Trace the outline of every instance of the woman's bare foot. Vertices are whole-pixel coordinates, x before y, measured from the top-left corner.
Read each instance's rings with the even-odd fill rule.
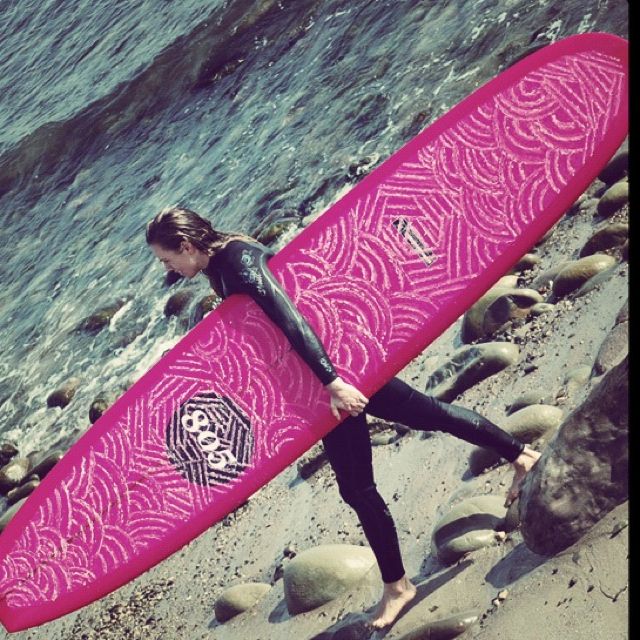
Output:
[[[375,628],[382,628],[393,623],[405,605],[415,597],[417,589],[405,575],[400,580],[390,583],[384,583],[383,596],[377,608],[370,621],[371,626]]]
[[[512,463],[515,469],[515,474],[505,502],[505,507],[509,507],[514,500],[519,496],[520,485],[524,477],[536,463],[542,454],[526,446],[519,457]]]

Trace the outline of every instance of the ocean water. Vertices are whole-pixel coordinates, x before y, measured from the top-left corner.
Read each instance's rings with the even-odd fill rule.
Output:
[[[623,0],[424,0],[258,0],[172,1],[4,0],[0,5],[0,335],[0,439],[15,442],[23,456],[75,438],[89,427],[89,406],[97,395],[127,388],[187,331],[176,318],[165,319],[163,309],[169,295],[180,289],[194,290],[194,301],[209,293],[206,278],[164,287],[164,268],[155,259],[144,241],[144,224],[164,206],[180,203],[207,216],[218,229],[250,233],[275,209],[295,210],[300,218],[324,210],[353,183],[348,167],[368,155],[383,160],[421,130],[527,50],[576,33],[601,30],[627,37],[627,3]],[[85,317],[119,300],[125,302],[108,326],[94,336],[73,331]],[[70,377],[80,378],[79,390],[67,408],[47,408],[46,397]]]

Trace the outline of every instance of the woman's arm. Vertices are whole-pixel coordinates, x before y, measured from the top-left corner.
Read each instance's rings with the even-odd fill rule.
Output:
[[[252,247],[245,243],[236,243],[228,248],[229,254],[227,263],[233,272],[230,276],[235,292],[245,293],[251,296],[270,318],[285,334],[295,350],[309,366],[324,385],[329,385],[339,378],[318,336],[298,310],[267,265],[266,256],[258,247]]]

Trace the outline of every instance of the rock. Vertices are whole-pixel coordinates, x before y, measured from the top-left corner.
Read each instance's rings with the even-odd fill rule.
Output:
[[[565,261],[547,270],[538,276],[531,282],[530,287],[540,292],[551,290],[553,283],[560,272],[566,267],[572,264],[572,261]]]
[[[535,466],[523,480],[520,496],[521,529],[527,546],[536,553],[543,555],[554,554],[576,542],[601,518],[616,506],[628,499],[628,402],[629,369],[627,356],[622,362],[608,372],[599,385],[594,388],[584,403],[570,414]]]
[[[0,494],[5,494],[12,489],[19,485],[28,475],[30,468],[30,464],[28,459],[15,457],[8,463],[0,469]]]
[[[472,346],[464,347],[456,352],[447,363],[436,370],[427,381],[424,392],[446,402],[451,400],[480,381],[496,373],[517,362],[519,355],[519,349],[517,345],[505,342],[492,342]]]
[[[0,444],[0,468],[6,465],[10,460],[16,456],[19,452],[16,446],[12,443],[6,441]]]
[[[179,316],[183,313],[188,305],[191,301],[194,295],[194,292],[190,290],[181,290],[169,297],[164,309],[164,313],[166,317]]]
[[[530,313],[533,317],[537,317],[550,312],[555,309],[555,305],[551,303],[545,302],[540,302],[542,303],[537,303],[530,308]]]
[[[445,564],[452,564],[468,552],[496,543],[495,532],[502,527],[506,513],[504,505],[504,498],[492,495],[485,495],[469,498],[454,506],[449,513],[438,521],[433,530],[431,541],[432,554]]]
[[[177,272],[172,270],[168,270],[166,274],[164,279],[163,286],[168,287],[183,279],[183,276]]]
[[[397,638],[397,640],[451,640],[461,635],[475,623],[479,617],[478,613],[471,611],[464,611],[450,616],[444,619],[430,621],[417,627],[411,631]]]
[[[519,498],[517,497],[509,506],[505,518],[503,527],[506,532],[510,532],[516,530],[520,526],[519,511]]]
[[[595,275],[582,285],[575,294],[576,299],[596,289],[609,280],[618,270],[619,265],[617,263]]]
[[[383,433],[373,434],[371,437],[371,446],[383,446],[391,444],[399,440],[401,436],[395,432],[393,433]]]
[[[25,497],[18,502],[10,506],[11,507],[0,516],[0,532],[4,531],[4,530],[16,513],[17,513],[29,497]]]
[[[74,396],[80,384],[80,379],[76,377],[73,377],[64,382],[62,386],[50,394],[47,399],[47,407],[59,407],[63,408],[67,406]]]
[[[614,223],[606,226],[595,233],[587,242],[583,247],[580,253],[580,257],[588,256],[616,247],[623,246],[628,239],[629,231],[628,224],[620,223]]]
[[[215,604],[215,617],[218,622],[225,622],[239,614],[251,608],[270,591],[271,585],[264,583],[246,583],[233,586],[225,590],[217,600]]]
[[[617,152],[607,165],[601,172],[598,178],[607,185],[611,185],[623,179],[628,174],[628,166],[629,152],[627,147]]]
[[[506,413],[509,415],[514,413],[525,407],[538,404],[545,404],[547,405],[551,403],[551,398],[549,394],[542,390],[531,390],[521,395],[507,407]]]
[[[336,598],[365,579],[370,579],[373,585],[379,580],[379,573],[369,571],[377,564],[371,548],[354,545],[322,545],[301,552],[286,565],[284,572],[284,594],[289,613],[293,615],[311,610]]]
[[[520,441],[527,444],[531,444],[543,437],[547,440],[562,422],[563,413],[561,409],[554,406],[542,404],[533,404],[518,410],[507,417],[499,426]],[[473,475],[478,475],[501,460],[501,456],[491,448],[477,447],[471,453],[469,459],[469,469]]]
[[[624,244],[621,249],[621,259],[628,262],[629,258],[629,241],[627,240]]]
[[[601,375],[616,366],[627,356],[629,347],[629,324],[628,299],[621,309],[615,321],[614,325],[602,343],[595,360],[592,372],[596,375]]]
[[[527,317],[533,305],[543,302],[543,298],[535,289],[513,289],[507,290],[490,303],[486,308],[483,320],[483,332],[486,336],[492,334],[510,320]]]
[[[512,267],[511,272],[515,273],[519,273],[527,271],[532,269],[536,266],[541,263],[541,259],[538,255],[531,253],[527,253]]]
[[[217,306],[220,299],[217,295],[213,294],[204,297],[197,302],[194,309],[190,323],[190,327],[192,327],[199,323],[205,316]]]
[[[610,217],[626,204],[629,202],[629,185],[627,180],[621,180],[610,187],[602,196],[598,204],[597,211],[600,216],[605,217]]]
[[[120,299],[112,304],[98,310],[80,322],[74,331],[86,333],[94,335],[101,331],[105,327],[109,325],[113,317],[124,305],[128,301],[125,299]]]
[[[17,502],[29,496],[33,491],[40,483],[40,481],[36,479],[24,483],[8,492],[7,497],[9,506]]]
[[[108,408],[110,406],[108,402],[105,398],[96,398],[90,406],[89,413],[89,420],[91,424],[95,423],[103,414]]]
[[[560,297],[564,296],[577,290],[591,278],[597,274],[615,265],[617,261],[613,257],[603,254],[596,254],[582,258],[573,262],[561,270],[553,282],[553,292],[555,296]]]
[[[571,394],[581,387],[586,385],[589,381],[591,376],[592,367],[586,365],[582,365],[571,370],[566,375],[563,384],[568,394]]]
[[[502,278],[467,310],[464,314],[461,331],[461,340],[465,343],[469,343],[480,338],[484,335],[483,324],[484,314],[487,307],[506,290],[513,289],[517,284],[517,276],[506,276]]]
[[[90,405],[89,414],[89,419],[92,424],[96,422],[116,401],[118,398],[126,392],[126,388],[123,386],[116,391],[103,392],[96,397]]]
[[[319,444],[317,444],[298,461],[297,466],[298,472],[301,478],[308,479],[329,462],[323,447]]]
[[[370,156],[366,156],[352,163],[349,167],[347,172],[350,179],[357,178],[366,175],[371,172],[380,158],[380,154],[375,153]]]
[[[52,450],[47,455],[34,465],[33,469],[29,472],[39,477],[37,478],[43,479],[62,458],[65,454],[65,452],[61,450]]]
[[[291,229],[296,229],[300,224],[300,219],[295,211],[293,215],[285,216],[281,209],[272,213],[278,213],[282,215],[279,219],[266,226],[258,235],[257,238],[262,244],[269,245],[273,244],[278,238]]]

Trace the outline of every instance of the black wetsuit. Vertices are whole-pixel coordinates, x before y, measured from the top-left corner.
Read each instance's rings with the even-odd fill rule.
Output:
[[[516,460],[525,445],[474,411],[445,403],[421,393],[395,376],[372,396],[362,413],[345,419],[323,438],[324,447],[335,474],[340,495],[357,513],[368,541],[377,559],[384,582],[398,581],[404,574],[397,534],[392,517],[374,482],[371,444],[365,413],[423,431],[444,431],[473,444],[492,448],[509,461]],[[295,349],[325,386],[338,376],[318,336],[296,308],[267,265],[267,259],[274,255],[273,251],[258,243],[233,240],[211,258],[204,272],[213,284],[219,286],[225,298],[233,293],[249,294],[285,334]]]

